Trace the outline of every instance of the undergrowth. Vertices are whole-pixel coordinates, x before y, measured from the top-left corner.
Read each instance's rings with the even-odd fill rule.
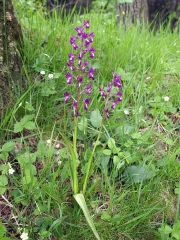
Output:
[[[23,50],[23,67],[25,71],[27,88],[25,92],[17,92],[16,102],[6,113],[0,124],[1,144],[0,156],[1,162],[0,190],[1,212],[0,237],[6,236],[10,239],[19,239],[23,232],[28,234],[30,240],[53,239],[95,239],[73,197],[71,187],[68,160],[70,156],[65,142],[62,138],[60,132],[66,135],[71,142],[73,137],[72,133],[73,129],[72,120],[66,113],[69,106],[65,106],[63,94],[66,90],[66,60],[71,49],[69,38],[73,33],[75,26],[80,25],[84,20],[89,19],[91,24],[91,30],[95,33],[94,44],[96,51],[96,58],[92,60],[92,66],[96,68],[95,81],[97,88],[92,100],[91,108],[102,107],[98,95],[98,87],[107,84],[112,77],[112,69],[122,76],[123,88],[123,101],[114,112],[104,126],[95,153],[93,163],[93,170],[88,183],[86,200],[98,232],[102,239],[180,239],[179,228],[179,215],[180,191],[179,180],[180,174],[178,138],[179,128],[179,112],[180,44],[179,34],[163,28],[156,32],[150,31],[146,25],[132,25],[125,31],[123,26],[117,26],[115,19],[102,14],[92,13],[81,16],[62,18],[54,12],[51,17],[45,13],[43,9],[33,10],[26,6],[26,11],[21,3],[15,1],[16,11],[22,27],[24,45]],[[79,172],[79,179],[83,176],[89,156],[93,148],[99,131],[94,125],[91,112],[84,118],[80,118],[78,123],[77,150],[81,160]]]

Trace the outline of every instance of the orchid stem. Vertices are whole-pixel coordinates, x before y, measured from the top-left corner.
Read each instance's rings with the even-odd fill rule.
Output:
[[[74,118],[74,127],[73,142],[73,147],[75,158],[73,158],[73,182],[74,194],[77,194],[78,192],[78,174],[77,170],[78,162],[77,147],[77,120],[78,119]]]

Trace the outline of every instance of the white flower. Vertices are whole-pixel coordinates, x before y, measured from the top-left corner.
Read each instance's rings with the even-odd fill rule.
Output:
[[[20,237],[22,240],[28,240],[28,233],[24,232],[23,232]]]
[[[48,74],[48,78],[51,79],[53,79],[54,75],[52,74]]]
[[[148,80],[152,78],[149,76],[145,78],[147,79],[145,80]]]
[[[46,140],[46,142],[48,145],[51,144],[51,139],[47,139],[49,140]]]
[[[8,169],[10,170],[8,171],[9,175],[13,175],[15,171],[12,167]]]
[[[124,109],[124,113],[125,115],[129,115],[129,110],[128,109]]]
[[[163,98],[165,102],[168,102],[170,100],[169,96],[164,96]]]
[[[43,70],[41,70],[40,73],[41,75],[45,75],[45,71]]]

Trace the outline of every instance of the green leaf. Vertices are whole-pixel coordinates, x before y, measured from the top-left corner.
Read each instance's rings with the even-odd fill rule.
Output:
[[[47,147],[45,142],[41,140],[38,142],[37,151],[37,156],[40,157],[45,157],[47,154]]]
[[[115,148],[116,148],[115,140],[113,138],[109,138],[108,141],[108,146],[111,150]]]
[[[98,233],[96,229],[92,219],[89,213],[89,211],[87,207],[85,199],[83,194],[77,194],[75,195],[74,196],[75,200],[76,200],[83,212],[86,219],[88,223],[96,238],[96,239],[100,240],[99,234]]]
[[[104,149],[103,152],[104,155],[109,156],[110,156],[112,152],[111,151],[110,149]]]
[[[101,219],[107,221],[111,220],[111,216],[107,211],[103,211],[102,216],[101,214]]]
[[[140,139],[141,137],[141,133],[137,133],[139,132],[135,133],[131,135],[133,139]]]
[[[34,107],[28,102],[26,102],[25,107],[25,109],[32,112],[33,110],[34,112]]]
[[[100,112],[97,108],[96,110],[92,111],[90,117],[91,125],[92,123],[93,127],[98,128],[101,126],[102,122],[102,117]]]
[[[174,224],[172,232],[172,236],[177,240],[180,240],[180,220],[178,221]]]
[[[9,166],[6,164],[2,164],[0,167],[0,172],[1,170],[3,175],[4,175],[8,174]]]
[[[0,222],[0,237],[3,237],[7,230],[6,229],[4,225]]]
[[[83,132],[85,133],[86,130],[88,125],[88,119],[86,117],[82,117],[79,123],[78,124],[78,129]]]
[[[34,117],[34,115],[26,115],[19,121],[21,122],[17,122],[14,127],[14,132],[16,133],[20,132],[24,129],[32,130],[36,128],[34,122],[32,122],[32,120]]]
[[[147,167],[147,166],[145,167],[132,165],[132,166],[127,167],[125,171],[125,176],[127,176],[130,181],[130,182],[134,183],[138,183],[143,182],[143,181],[154,177],[155,175],[155,171]]]
[[[116,167],[117,165],[120,161],[120,158],[119,157],[115,155],[113,158],[113,162]]]
[[[160,228],[157,230],[159,231],[162,238],[163,240],[165,237],[169,237],[169,236],[172,231],[172,229],[169,225],[165,224],[167,225],[164,225]]]
[[[36,127],[34,122],[30,121],[29,122],[28,121],[24,127],[25,128],[29,130],[34,130]]]
[[[5,175],[1,175],[0,178],[0,186],[4,186],[3,187],[7,185],[8,184],[8,180],[6,176]]]
[[[0,151],[5,152],[9,152],[13,150],[15,146],[15,143],[11,141],[9,142],[8,142],[3,145],[1,150]]]

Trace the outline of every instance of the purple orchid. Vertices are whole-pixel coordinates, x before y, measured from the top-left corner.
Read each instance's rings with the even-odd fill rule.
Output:
[[[69,97],[70,99],[70,95],[67,91],[66,93],[65,91],[64,96],[65,103],[68,103]]]
[[[87,98],[83,100],[84,104],[84,110],[87,111],[88,110],[88,106],[90,102],[91,101]]]
[[[91,67],[90,66],[88,75],[90,79],[94,79],[94,77],[95,69],[94,69]]]
[[[89,95],[90,94],[91,94],[92,89],[92,85],[91,84],[87,84],[85,87],[85,93]]]
[[[109,82],[106,92],[104,88],[99,88],[99,91],[102,98],[105,102],[104,107],[104,112],[107,118],[108,117],[110,116],[110,110],[115,110],[116,106],[122,101],[122,92],[120,91],[121,87],[122,89],[121,76],[115,73],[113,73],[113,80]],[[116,89],[116,92],[114,92],[115,91]],[[110,109],[108,108],[110,107]],[[112,90],[113,88],[113,91]]]
[[[71,95],[66,92],[64,95],[66,104],[69,101],[70,95],[72,100],[73,98],[72,104],[74,115],[75,117],[79,116],[79,112],[78,111],[80,107],[80,103],[83,103],[84,107],[84,110],[87,111],[90,100],[89,96],[92,92],[92,86],[89,82],[89,79],[94,79],[95,69],[92,68],[89,63],[88,58],[94,58],[95,49],[92,45],[92,44],[94,37],[94,32],[88,33],[87,31],[90,27],[90,22],[91,21],[87,20],[82,25],[75,28],[76,34],[71,36],[70,39],[70,43],[72,47],[75,51],[70,52],[68,55],[69,59],[67,63],[67,65],[69,69],[66,74],[67,84],[72,90],[72,87],[76,88],[76,93]],[[76,81],[72,81],[75,80],[76,78]],[[88,99],[87,97],[88,94]]]

